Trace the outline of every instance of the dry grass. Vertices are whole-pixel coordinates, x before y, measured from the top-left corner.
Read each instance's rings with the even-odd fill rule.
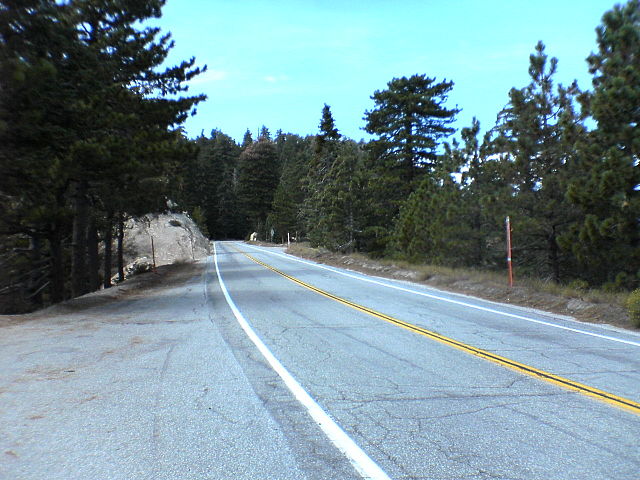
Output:
[[[403,260],[387,259],[372,259],[360,253],[348,255],[333,253],[325,249],[315,249],[304,243],[292,244],[288,250],[291,254],[329,264],[380,276],[415,281],[446,290],[472,295],[490,300],[534,308],[574,317],[580,320],[597,323],[607,323],[626,328],[634,328],[634,324],[630,319],[624,306],[628,294],[606,292],[602,290],[578,288],[532,278],[516,278],[516,285],[510,289],[506,283],[506,274],[495,272],[461,268],[453,268],[437,265],[415,264]]]

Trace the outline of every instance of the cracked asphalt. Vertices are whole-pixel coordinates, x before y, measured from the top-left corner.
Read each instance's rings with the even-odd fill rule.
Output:
[[[390,324],[310,291],[249,260],[238,248],[284,272],[331,293],[474,346],[636,401],[640,401],[640,347],[425,298],[350,278],[272,254],[280,251],[218,242],[218,266],[231,297],[263,342],[306,390],[348,435],[393,479],[638,479],[640,475],[640,415],[506,368]],[[360,476],[308,416],[239,327],[222,294],[212,262],[197,263],[188,275],[149,291],[76,311],[37,316],[25,322],[0,327],[0,479],[356,479]],[[409,288],[637,343],[639,335],[462,297],[414,285]]]

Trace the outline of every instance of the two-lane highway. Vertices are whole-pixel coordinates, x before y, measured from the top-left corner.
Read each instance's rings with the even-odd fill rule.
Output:
[[[640,335],[446,293],[418,285],[370,277],[284,255],[281,250],[231,242],[217,242],[212,257],[192,265],[175,266],[155,276],[140,277],[140,289],[127,284],[23,317],[0,317],[0,480],[251,480],[466,479],[539,480],[640,480]],[[154,288],[142,287],[152,277]]]
[[[346,437],[347,446],[324,432],[335,447],[335,456],[343,455],[363,477],[379,478],[570,479],[638,479],[640,474],[640,336],[633,334],[433,290],[416,285],[377,279],[292,258],[274,250],[227,242],[217,244],[208,279],[215,312],[233,306],[262,347],[280,367],[296,383],[289,395],[299,397],[294,388],[300,388]],[[298,436],[311,427],[324,431],[321,420],[308,413],[310,421],[297,424]],[[372,474],[358,462],[362,456],[380,471]],[[225,289],[227,305],[220,305],[218,288]],[[341,478],[340,474],[318,472],[318,478]],[[236,335],[233,325],[218,326],[229,335]],[[256,376],[254,389],[264,391]],[[273,368],[262,352],[261,361]],[[302,400],[299,409],[310,412]],[[283,386],[289,381],[280,375]]]

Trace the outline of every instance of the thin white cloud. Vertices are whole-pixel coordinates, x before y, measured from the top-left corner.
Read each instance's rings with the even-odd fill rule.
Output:
[[[263,78],[264,82],[271,83],[276,83],[288,80],[288,77],[285,75],[268,75]]]
[[[193,85],[209,83],[225,80],[228,76],[228,72],[220,70],[208,69],[206,72],[194,78],[190,83]]]

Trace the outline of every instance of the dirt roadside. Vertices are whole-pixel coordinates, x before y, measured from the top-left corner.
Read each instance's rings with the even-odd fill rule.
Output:
[[[637,331],[622,305],[608,302],[594,302],[578,296],[570,297],[548,293],[524,286],[507,287],[504,283],[476,279],[466,276],[456,276],[443,273],[426,277],[423,272],[367,258],[360,255],[346,255],[296,245],[286,251],[287,253],[320,263],[381,277],[408,281],[430,286],[444,290],[473,296],[493,301],[538,309],[572,317],[578,320],[591,323],[606,324]],[[28,314],[20,315],[0,315],[0,327],[13,325],[27,321],[68,314],[103,305],[127,297],[143,295],[150,290],[165,288],[184,281],[200,271],[202,264],[187,262],[160,266],[155,273],[150,272],[137,275],[110,289],[102,290]],[[273,244],[259,243],[265,247],[274,247]]]
[[[332,252],[322,249],[314,249],[293,244],[287,253],[321,263],[381,277],[408,281],[435,287],[447,291],[469,295],[493,301],[537,309],[571,317],[584,322],[612,325],[618,327],[638,331],[629,318],[625,309],[621,304],[589,301],[586,297],[557,295],[525,286],[515,286],[511,288],[504,284],[484,279],[474,279],[472,275],[454,275],[440,272],[434,275],[427,275],[416,269],[402,268],[392,263],[370,259],[359,255],[346,255]],[[268,244],[262,246],[274,246]]]
[[[157,268],[156,272],[149,272],[138,274],[108,289],[99,290],[31,313],[15,315],[0,315],[0,327],[11,326],[30,321],[69,315],[92,308],[98,308],[104,305],[123,299],[146,295],[151,291],[166,288],[183,283],[190,278],[201,273],[204,267],[204,263],[180,262],[179,263],[163,265]]]

